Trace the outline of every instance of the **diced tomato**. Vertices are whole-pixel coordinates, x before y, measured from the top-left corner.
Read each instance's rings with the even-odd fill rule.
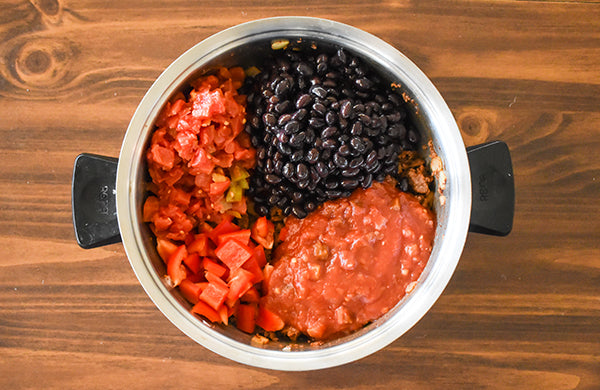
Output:
[[[236,327],[241,330],[247,333],[253,333],[255,329],[255,319],[257,310],[254,305],[245,304],[241,304],[237,307],[236,316]]]
[[[159,255],[165,263],[167,263],[172,254],[177,250],[178,246],[170,240],[163,238],[157,237],[157,251]]]
[[[282,329],[285,325],[284,321],[277,315],[262,306],[259,306],[258,311],[256,318],[256,324],[262,328],[267,331],[277,331]]]
[[[175,161],[175,150],[155,144],[150,148],[148,159],[152,161],[165,170],[168,170],[173,168]]]
[[[171,280],[172,286],[177,286],[186,278],[187,274],[186,270],[183,264],[183,260],[187,255],[187,251],[185,245],[180,245],[177,249],[169,258],[167,265],[167,272]]]
[[[210,184],[209,195],[213,196],[222,194],[229,188],[230,184],[230,180],[228,178],[227,181],[219,182],[214,182]]]
[[[194,304],[198,303],[200,294],[205,287],[209,283],[195,283],[188,279],[183,279],[179,286],[180,291],[184,298],[190,302],[190,303]]]
[[[202,260],[202,264],[206,272],[210,273],[220,278],[222,278],[227,274],[228,270],[226,267],[221,265],[207,257],[206,257]]]
[[[234,271],[233,272],[228,283],[229,287],[229,292],[227,297],[228,301],[235,301],[239,299],[247,292],[253,287],[253,283],[254,275],[250,272],[241,268]]]
[[[212,322],[218,323],[221,321],[221,317],[219,313],[204,302],[199,300],[193,307],[191,311],[195,313],[203,316]]]
[[[264,278],[262,282],[262,290],[263,294],[266,294],[268,290],[268,286],[272,272],[273,272],[274,266],[270,264],[266,264],[263,268],[263,272]]]
[[[251,233],[250,229],[243,229],[245,230],[240,230],[228,233],[220,234],[217,239],[217,243],[220,245],[227,241],[231,239],[235,239],[244,244],[249,245]]]
[[[285,241],[287,237],[288,231],[286,227],[282,227],[284,228],[281,228],[279,234],[278,239],[281,241]]]
[[[217,312],[225,300],[228,296],[229,290],[226,285],[225,287],[219,283],[209,282],[208,286],[202,291],[199,297],[200,300],[203,301]]]
[[[143,207],[143,221],[146,222],[151,222],[152,220],[152,216],[158,212],[159,208],[159,200],[157,197],[153,196],[149,196],[146,200]]]
[[[233,271],[242,266],[252,255],[252,249],[235,239],[231,239],[224,242],[215,249],[215,253],[219,259]]]
[[[186,256],[183,260],[185,264],[194,274],[198,274],[202,269],[203,264],[198,253],[191,253]]]

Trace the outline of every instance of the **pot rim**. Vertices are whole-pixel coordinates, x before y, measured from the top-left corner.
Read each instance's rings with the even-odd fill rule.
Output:
[[[123,141],[118,164],[116,189],[118,221],[124,247],[131,265],[139,281],[152,301],[171,322],[192,339],[210,350],[235,361],[257,367],[293,371],[319,369],[336,366],[354,361],[380,350],[401,336],[420,320],[440,296],[453,274],[463,249],[468,229],[471,206],[471,181],[466,152],[459,129],[449,108],[433,84],[417,66],[394,47],[373,35],[352,26],[325,19],[293,16],[261,19],[237,25],[212,35],[185,52],[160,75],[147,92],[133,115]],[[309,34],[338,42],[343,46],[358,45],[365,56],[375,57],[402,81],[429,121],[428,126],[435,129],[433,134],[435,151],[442,159],[448,184],[443,193],[449,201],[442,207],[438,203],[435,245],[428,264],[413,292],[403,299],[383,322],[379,321],[366,332],[334,345],[314,350],[286,351],[267,349],[243,343],[228,337],[186,310],[173,295],[154,268],[145,247],[145,240],[140,229],[141,219],[141,208],[135,195],[140,190],[139,175],[145,142],[158,112],[173,92],[201,66],[216,55],[236,46],[236,42],[254,36],[269,36],[279,34]]]

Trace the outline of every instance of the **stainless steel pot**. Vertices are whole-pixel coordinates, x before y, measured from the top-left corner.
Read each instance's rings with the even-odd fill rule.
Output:
[[[233,360],[258,367],[292,371],[318,369],[344,364],[359,359],[387,346],[411,328],[434,304],[451,278],[462,252],[468,229],[505,236],[511,230],[514,204],[514,192],[511,161],[507,146],[499,141],[475,147],[467,154],[457,125],[446,103],[428,78],[407,58],[397,50],[380,39],[354,27],[328,20],[303,17],[282,17],[254,21],[236,26],[209,37],[186,52],[166,69],[151,87],[139,105],[129,125],[118,160],[83,154],[75,162],[73,185],[73,206],[74,224],[79,245],[88,248],[122,240],[132,267],[145,290],[155,304],[172,323],[191,338],[210,350]],[[146,173],[144,155],[157,115],[166,101],[191,79],[217,66],[253,66],[270,47],[270,41],[281,38],[298,39],[342,46],[368,60],[389,81],[399,84],[415,105],[414,118],[425,142],[431,140],[435,151],[442,161],[443,169],[436,179],[439,190],[435,202],[437,227],[433,252],[416,288],[385,316],[352,335],[319,345],[287,345],[273,341],[265,346],[252,345],[250,336],[232,327],[217,326],[204,321],[189,312],[190,305],[163,281],[164,265],[157,254],[150,231],[141,219]]]

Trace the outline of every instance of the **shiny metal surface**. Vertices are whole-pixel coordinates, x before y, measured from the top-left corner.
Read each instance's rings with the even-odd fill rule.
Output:
[[[156,305],[173,324],[190,337],[205,347],[232,360],[259,367],[292,371],[318,369],[339,365],[360,359],[385,347],[410,329],[431,307],[442,293],[452,275],[460,257],[467,234],[471,203],[471,187],[469,169],[464,145],[454,118],[440,94],[424,74],[407,58],[396,49],[375,36],[350,26],[327,20],[302,17],[280,17],[260,20],[239,25],[223,31],[208,38],[187,51],[165,70],[148,91],[132,118],[122,145],[117,175],[117,207],[120,230],[126,252],[132,267],[144,289]],[[444,193],[447,202],[436,201],[437,228],[433,252],[415,290],[384,317],[354,334],[319,346],[301,345],[291,348],[279,342],[260,347],[251,345],[249,336],[232,327],[221,327],[206,323],[189,313],[189,305],[163,282],[164,266],[154,248],[149,230],[141,221],[145,175],[144,152],[157,114],[168,99],[191,78],[217,65],[237,65],[250,66],[266,47],[265,42],[282,37],[300,37],[320,43],[340,45],[366,58],[387,75],[386,79],[399,83],[418,108],[415,118],[424,137],[432,140],[436,152],[442,160],[447,181]]]

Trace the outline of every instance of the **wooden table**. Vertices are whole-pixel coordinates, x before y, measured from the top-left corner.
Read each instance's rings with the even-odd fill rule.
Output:
[[[331,2],[317,1],[139,2],[134,1],[4,0],[0,9],[0,389],[137,388],[245,388],[452,389],[457,388],[600,389],[600,40],[600,5],[583,2],[531,2],[497,1],[458,2],[358,1]],[[382,351],[346,366],[313,372],[285,373],[243,366],[216,355],[187,338],[164,317],[145,294],[130,267],[121,243],[93,250],[80,250],[75,241],[71,218],[71,177],[74,158],[83,151],[117,157],[128,122],[146,90],[165,67],[191,46],[223,28],[262,17],[297,14],[324,17],[354,25],[387,40],[414,61],[436,84],[455,116],[467,146],[495,139],[505,140],[512,151],[516,184],[516,210],[513,233],[505,238],[470,234],[453,280],[430,312],[409,332]]]

